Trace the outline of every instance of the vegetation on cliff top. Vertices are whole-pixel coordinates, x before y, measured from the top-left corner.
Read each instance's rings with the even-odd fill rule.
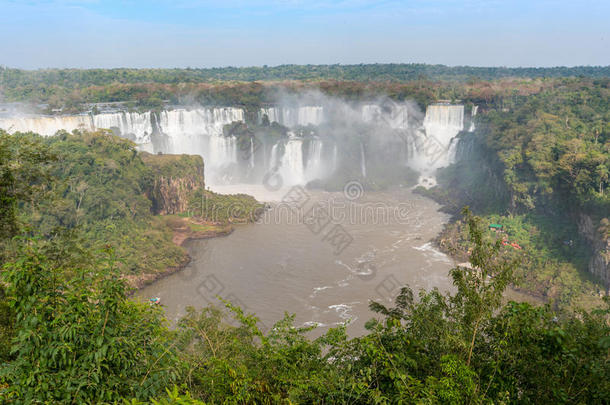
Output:
[[[500,105],[483,106],[477,118],[477,131],[473,134],[462,134],[458,162],[440,171],[438,188],[424,192],[445,204],[448,210],[456,214],[463,205],[469,205],[489,223],[502,223],[508,232],[505,236],[524,247],[525,259],[522,266],[521,288],[564,305],[575,299],[581,304],[608,286],[592,286],[587,269],[589,261],[594,253],[591,241],[585,239],[578,227],[583,215],[591,216],[595,233],[610,212],[609,174],[610,164],[610,88],[607,81],[566,80],[525,97],[505,98]],[[459,223],[450,225],[440,238],[442,248],[464,252],[467,247],[465,231]]]
[[[152,169],[157,175],[168,177],[183,177],[186,175],[194,175],[198,176],[202,187],[204,186],[204,165],[203,158],[198,155],[184,155],[162,154],[160,153],[155,155],[147,152],[140,152],[139,155],[144,164]]]
[[[196,102],[203,105],[242,106],[252,110],[277,101],[279,95],[289,92],[302,92],[306,90],[319,90],[326,94],[349,100],[359,100],[384,96],[399,100],[411,99],[417,101],[422,108],[438,99],[457,100],[483,105],[519,102],[529,95],[574,82],[589,84],[609,82],[610,67],[540,68],[493,68],[449,67],[437,65],[375,64],[376,65],[288,66],[250,68],[186,69],[55,69],[30,71],[0,67],[0,94],[4,100],[48,104],[48,112],[60,109],[65,113],[89,110],[85,103],[114,102],[126,102],[127,108],[159,110],[167,103],[191,105]]]
[[[485,67],[431,65],[427,64],[375,64],[337,65],[282,65],[278,66],[169,69],[53,69],[25,70],[0,67],[0,85],[10,87],[33,85],[39,83],[75,87],[83,84],[90,85],[103,85],[114,82],[123,83],[164,83],[169,84],[214,81],[259,81],[282,80],[307,80],[324,79],[366,81],[411,81],[426,77],[432,80],[445,80],[466,81],[473,78],[481,80],[490,80],[515,77],[525,78],[576,77],[610,77],[610,67],[606,66],[591,67],[587,66],[574,67],[530,68]]]
[[[158,274],[181,265],[188,259],[185,250],[173,242],[173,233],[164,218],[153,215],[154,185],[161,176],[192,179],[192,189],[184,190],[183,205],[188,212],[190,200],[204,189],[202,157],[183,155],[151,155],[137,152],[133,143],[104,131],[94,132],[61,133],[53,137],[43,138],[31,133],[10,135],[0,130],[3,159],[14,174],[10,184],[3,193],[2,216],[5,236],[18,234],[22,228],[28,234],[42,237],[51,242],[70,230],[82,255],[74,260],[80,261],[93,260],[92,253],[108,246],[113,247],[117,261],[115,265],[120,273],[132,280],[143,274]],[[227,197],[217,196],[236,204],[243,202],[248,207],[258,204],[252,197]],[[248,220],[248,215],[233,210],[234,221]],[[196,209],[196,215],[212,215],[205,205]],[[224,212],[217,221],[220,225],[229,222]]]

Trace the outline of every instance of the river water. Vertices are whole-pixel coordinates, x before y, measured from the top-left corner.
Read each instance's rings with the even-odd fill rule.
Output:
[[[402,285],[408,284],[415,291],[437,287],[444,292],[452,287],[447,273],[454,263],[451,259],[434,248],[430,240],[436,236],[448,220],[448,216],[440,212],[438,204],[407,189],[397,189],[390,192],[364,192],[357,185],[343,193],[329,193],[297,189],[270,192],[259,186],[237,186],[214,188],[223,194],[242,192],[253,195],[260,201],[270,202],[271,207],[257,223],[238,226],[230,236],[189,242],[185,246],[192,258],[191,263],[182,270],[137,292],[136,297],[143,300],[160,297],[170,323],[184,315],[186,306],[202,307],[211,303],[222,305],[217,295],[260,317],[264,329],[282,318],[286,312],[296,314],[295,325],[317,325],[315,336],[334,326],[348,322],[347,331],[352,336],[364,333],[364,323],[375,315],[367,308],[371,299],[391,305]]]

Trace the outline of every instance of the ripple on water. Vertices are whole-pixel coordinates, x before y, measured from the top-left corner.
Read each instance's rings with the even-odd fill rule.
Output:
[[[428,258],[435,261],[451,264],[452,262],[448,256],[442,252],[438,250],[433,246],[432,242],[428,242],[418,247],[413,248],[417,250],[425,253]]]
[[[346,303],[331,305],[327,308],[334,310],[339,316],[339,317],[345,321],[350,321],[350,322],[354,321],[358,319],[358,317],[350,313],[354,306],[361,303],[358,301],[355,302]]]
[[[316,287],[313,289],[313,293],[310,296],[310,298],[314,298],[318,293],[325,290],[334,288],[334,286],[323,286],[321,287]]]

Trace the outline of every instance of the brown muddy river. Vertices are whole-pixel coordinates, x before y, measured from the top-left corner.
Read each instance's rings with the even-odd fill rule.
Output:
[[[317,325],[316,335],[348,321],[347,330],[351,336],[364,332],[364,323],[375,315],[367,308],[371,299],[390,304],[402,285],[409,284],[415,291],[437,287],[444,292],[452,286],[447,274],[454,261],[435,249],[430,241],[440,232],[448,216],[438,211],[439,205],[406,189],[398,189],[391,192],[364,192],[357,188],[348,193],[329,193],[299,189],[268,192],[261,186],[214,187],[220,193],[244,192],[255,196],[258,200],[272,203],[258,223],[239,226],[227,237],[187,242],[186,247],[193,260],[186,268],[137,292],[136,297],[146,300],[152,297],[160,297],[169,320],[173,323],[183,315],[187,306],[202,307],[211,303],[223,305],[215,296],[220,296],[257,315],[266,327],[281,319],[285,312],[296,314],[296,325]]]

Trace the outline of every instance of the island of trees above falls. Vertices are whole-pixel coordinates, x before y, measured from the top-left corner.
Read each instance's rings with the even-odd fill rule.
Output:
[[[233,403],[607,403],[610,396],[610,144],[610,71],[608,67],[531,69],[481,68],[411,65],[289,66],[267,68],[58,70],[27,71],[0,67],[0,319],[0,403],[147,403],[170,404]],[[362,336],[350,337],[342,325],[315,339],[289,315],[269,329],[262,328],[257,317],[226,301],[226,307],[188,308],[187,315],[169,328],[161,307],[135,302],[132,291],[180,269],[191,259],[182,245],[185,240],[231,234],[236,225],[256,221],[266,207],[248,195],[220,195],[207,188],[211,178],[258,183],[269,165],[278,166],[285,182],[331,191],[342,191],[346,181],[356,178],[368,191],[405,186],[439,202],[452,219],[433,243],[462,264],[449,272],[455,288],[450,292],[416,291],[405,285],[390,307],[371,301],[374,316]],[[426,172],[415,162],[422,140],[432,137],[448,151]],[[508,288],[528,294],[539,304],[509,301],[504,296]],[[194,118],[205,134],[205,143],[186,130]],[[399,143],[378,143],[379,137],[407,134]],[[195,148],[215,153],[204,161]]]

